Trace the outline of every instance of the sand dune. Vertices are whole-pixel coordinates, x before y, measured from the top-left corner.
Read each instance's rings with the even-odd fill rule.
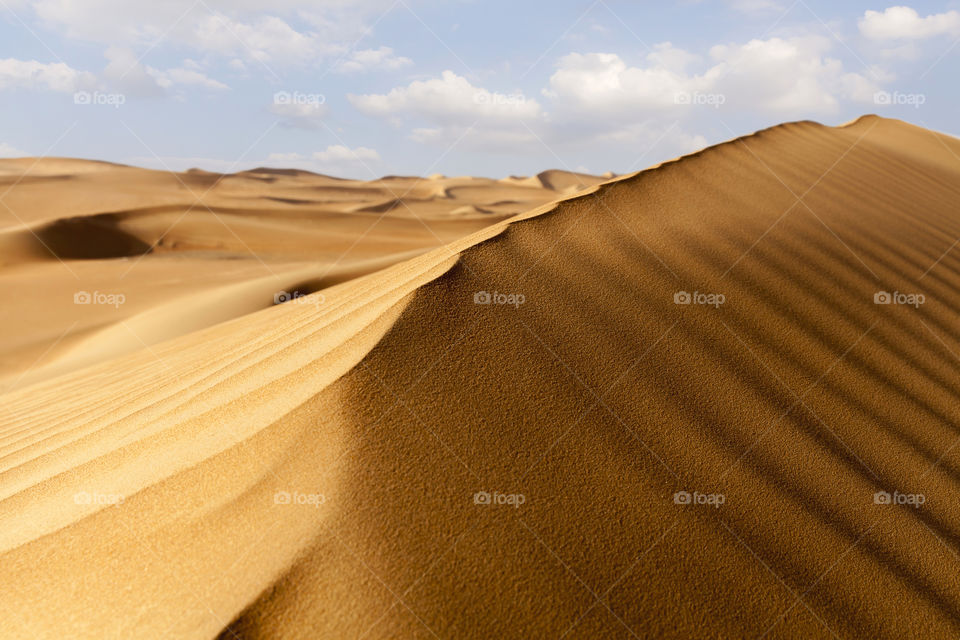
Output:
[[[590,186],[578,195],[447,237],[449,244],[372,271],[361,270],[322,292],[205,328],[4,394],[0,403],[0,575],[8,637],[270,638],[543,637],[949,638],[960,634],[960,413],[960,254],[953,248],[960,231],[960,141],[897,121],[868,116],[836,129],[807,121],[774,127],[629,176]],[[244,177],[216,203],[223,207],[253,180],[313,180],[310,176],[262,173]],[[283,276],[306,281],[303,263],[292,259]],[[303,185],[289,184],[280,197],[303,198]],[[255,277],[237,272],[234,286],[252,287]],[[142,240],[143,226],[116,224]],[[558,192],[576,185],[551,175]]]
[[[0,279],[12,294],[6,302],[10,332],[0,339],[0,393],[274,305],[276,294],[313,292],[389,266],[568,193],[569,184],[586,186],[601,179],[559,172],[558,191],[541,181],[519,188],[493,179],[387,177],[367,182],[341,179],[295,170],[259,169],[229,175],[196,170],[175,174],[106,163],[68,159],[0,160]],[[123,304],[74,306],[75,293],[124,295]]]

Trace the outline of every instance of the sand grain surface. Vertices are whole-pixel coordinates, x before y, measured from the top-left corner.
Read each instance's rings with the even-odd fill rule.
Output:
[[[897,121],[868,116],[840,128],[805,122],[785,124],[628,176],[449,240],[447,245],[323,289],[324,304],[287,304],[264,309],[6,393],[0,405],[0,576],[8,637],[271,638],[713,637],[720,638],[948,638],[960,635],[960,402],[960,254],[951,249],[960,235],[960,141]],[[875,304],[876,293],[924,294],[923,304]],[[558,175],[537,182],[566,188]],[[535,187],[515,178],[509,189]]]

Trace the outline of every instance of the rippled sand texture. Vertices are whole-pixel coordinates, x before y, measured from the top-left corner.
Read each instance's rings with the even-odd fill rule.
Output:
[[[281,304],[0,397],[0,579],[6,588],[1,604],[9,637],[268,638],[495,638],[499,637],[948,638],[960,635],[960,248],[960,141],[900,122],[867,116],[837,129],[809,122],[781,125],[594,188],[588,192],[487,227],[451,244],[324,290],[323,305]],[[924,295],[923,305],[875,304],[877,292]]]

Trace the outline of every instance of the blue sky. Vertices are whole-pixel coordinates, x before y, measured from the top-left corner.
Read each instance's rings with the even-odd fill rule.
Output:
[[[368,179],[385,174],[527,175],[549,168],[626,172],[783,121],[808,119],[836,125],[866,113],[879,113],[949,133],[959,133],[960,0],[893,5],[880,2],[822,2],[810,0],[688,0],[674,3],[618,0],[557,0],[549,2],[382,0],[171,0],[143,3],[121,0],[0,0],[0,156],[71,156],[174,169],[241,170],[261,165],[304,168],[336,175]]]

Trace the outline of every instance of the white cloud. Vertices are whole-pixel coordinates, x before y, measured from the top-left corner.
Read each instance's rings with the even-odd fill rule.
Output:
[[[704,91],[710,87],[712,79],[702,76],[689,76],[672,64],[673,69],[662,65],[662,60],[655,58],[655,64],[647,67],[630,67],[618,55],[610,53],[572,53],[560,58],[557,71],[549,79],[549,89],[543,93],[566,111],[590,112],[592,117],[620,116],[630,118],[636,116],[636,109],[671,109],[676,107],[675,95],[683,92]],[[672,58],[677,59],[675,52]]]
[[[49,27],[61,29],[70,37],[107,43],[128,43],[159,38],[164,33],[164,28],[173,25],[188,10],[187,2],[160,2],[142,3],[124,2],[120,0],[36,0],[33,4],[37,16]]]
[[[825,38],[809,37],[805,38],[754,40],[742,45],[720,45],[711,49],[710,54],[719,63],[710,71],[716,73],[712,90],[724,94],[731,106],[761,109],[781,113],[833,113],[837,108],[841,98],[867,102],[878,88],[876,81],[859,74],[844,71],[841,61],[825,56],[832,43]]]
[[[396,126],[401,126],[410,119],[418,124],[412,131],[411,136],[414,141],[425,143],[450,144],[456,141],[472,148],[495,150],[532,142],[536,139],[530,130],[544,116],[540,103],[520,93],[501,93],[475,86],[465,78],[447,70],[438,78],[414,81],[407,86],[394,88],[388,94],[348,95],[349,101],[359,110],[367,115],[383,119]]]
[[[645,114],[676,112],[678,102],[695,105],[697,95],[728,107],[772,112],[815,113],[833,112],[841,99],[870,100],[877,87],[875,82],[859,74],[844,71],[842,63],[825,55],[831,45],[825,38],[805,38],[753,40],[743,44],[718,45],[710,49],[711,65],[699,73],[685,71],[697,58],[664,42],[647,57],[645,66],[629,66],[620,56],[610,53],[570,54],[561,58],[545,92],[561,115],[589,112],[594,119],[599,116],[610,122],[630,122]]]
[[[207,16],[198,22],[188,39],[193,46],[202,51],[214,53],[229,57],[237,57],[265,62],[300,63],[313,60],[340,49],[321,42],[316,34],[299,32],[282,19],[275,16],[261,16],[251,23],[234,20],[222,14],[214,14]]]
[[[411,137],[418,142],[440,144],[458,143],[482,150],[513,153],[520,149],[568,149],[593,144],[621,149],[629,145],[641,150],[657,145],[684,152],[703,147],[706,138],[687,131],[680,123],[693,124],[715,112],[711,108],[733,108],[736,113],[751,112],[772,113],[781,118],[805,118],[813,114],[836,114],[842,101],[870,102],[885,77],[878,73],[871,77],[845,70],[841,62],[827,56],[832,43],[824,38],[777,38],[714,46],[706,59],[666,43],[657,44],[640,65],[630,65],[616,53],[572,53],[561,57],[543,92],[543,103],[530,100],[502,111],[490,107],[506,101],[498,94],[473,86],[467,80],[447,71],[440,79],[415,82],[382,95],[349,97],[360,111],[401,125],[411,118],[429,126],[413,127]]]
[[[45,89],[55,91],[72,93],[80,89],[93,87],[95,83],[95,78],[91,73],[78,71],[63,63],[43,63],[33,60],[20,60],[12,58],[0,59],[0,90],[13,88],[34,89]]]
[[[905,6],[888,7],[883,13],[868,9],[857,24],[862,35],[875,40],[908,39],[922,39],[946,34],[955,35],[960,34],[960,12],[953,10],[943,13],[921,17],[915,9]]]
[[[309,63],[346,50],[346,43],[352,43],[365,33],[367,20],[391,6],[389,0],[273,0],[268,3],[261,0],[208,0],[198,3],[193,0],[165,0],[161,2],[131,2],[127,0],[33,0],[34,11],[45,27],[59,31],[70,37],[120,47],[147,48],[159,42],[167,46],[184,46],[200,52],[226,56],[230,59],[257,60],[268,64]]]
[[[399,127],[410,126],[410,137],[416,142],[440,145],[456,144],[483,151],[514,152],[519,149],[566,148],[583,144],[632,145],[640,149],[659,144],[686,151],[701,147],[706,141],[683,126],[710,118],[712,108],[733,110],[727,113],[763,113],[786,119],[837,114],[843,102],[872,103],[873,96],[890,78],[875,68],[864,74],[847,70],[839,59],[829,56],[834,42],[824,37],[776,37],[713,46],[705,58],[665,42],[656,45],[640,64],[631,64],[613,52],[575,52],[561,57],[539,101],[520,94],[499,93],[477,85],[449,70],[437,77],[415,81],[382,94],[348,95],[350,102],[361,112]]]
[[[116,89],[127,95],[143,97],[156,97],[164,94],[169,90],[182,86],[197,86],[214,90],[228,89],[227,85],[210,78],[200,71],[200,65],[192,60],[185,60],[182,66],[165,70],[143,65],[136,54],[129,48],[113,46],[107,49],[105,53],[108,63],[103,73],[103,79]]]
[[[392,48],[382,46],[378,49],[370,49],[355,51],[346,59],[337,65],[337,70],[343,73],[352,73],[376,70],[395,70],[414,63],[411,59],[401,56],[395,56]]]
[[[269,110],[276,115],[280,116],[282,124],[291,127],[305,129],[317,129],[322,127],[324,120],[328,113],[326,105],[320,100],[313,101],[293,102],[275,102],[269,106]]]
[[[704,145],[706,139],[685,133],[681,128],[654,121],[636,110],[636,99],[653,106],[659,115],[665,112],[662,107],[675,107],[674,91],[691,86],[682,74],[660,69],[653,73],[628,73],[625,79],[618,74],[630,70],[618,57],[611,54],[574,54],[564,58],[561,64],[563,73],[553,78],[550,90],[543,92],[557,111],[548,113],[540,103],[521,94],[498,93],[478,86],[448,70],[438,78],[413,82],[380,95],[349,96],[350,101],[362,112],[398,125],[414,120],[410,136],[415,142],[441,146],[454,144],[476,150],[498,153],[542,153],[547,147],[559,149],[580,149],[587,143],[630,145],[642,150],[661,143],[688,152]],[[679,70],[697,58],[666,44],[658,48],[650,57]],[[653,79],[653,88],[643,86],[644,82]]]
[[[112,87],[126,95],[141,97],[155,97],[163,95],[164,91],[155,78],[139,60],[137,55],[130,48],[115,46],[107,48],[104,54],[108,61],[102,75],[104,80],[109,83]]]
[[[685,71],[687,67],[701,60],[700,56],[691,53],[673,46],[671,42],[664,42],[653,45],[653,49],[646,57],[647,61],[655,65],[674,72],[681,72]]]
[[[913,61],[918,59],[921,55],[921,50],[915,42],[908,42],[901,45],[887,48],[880,49],[880,53],[881,57],[888,59]]]
[[[26,156],[30,155],[26,152],[18,149],[7,143],[0,142],[0,158],[28,157]]]
[[[173,68],[165,70],[155,69],[151,67],[147,67],[147,71],[156,79],[158,85],[163,88],[169,88],[175,85],[193,85],[216,90],[228,89],[228,86],[216,80],[212,79],[200,72],[192,69],[184,68]]]
[[[430,122],[444,125],[457,124],[518,122],[525,119],[535,119],[541,115],[541,105],[535,100],[528,100],[522,93],[504,94],[473,86],[467,79],[448,70],[443,72],[441,77],[423,81],[418,80],[405,87],[394,88],[388,94],[348,95],[350,102],[363,113],[373,116],[387,118],[410,116],[421,118]]]

